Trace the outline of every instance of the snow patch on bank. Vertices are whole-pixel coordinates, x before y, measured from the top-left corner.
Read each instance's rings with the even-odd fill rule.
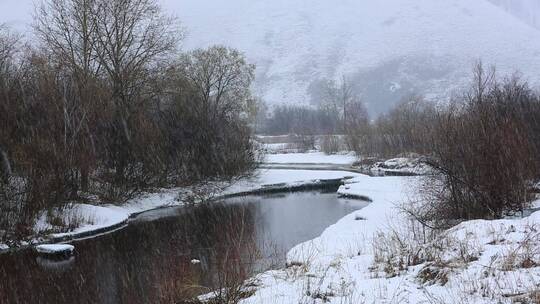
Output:
[[[355,164],[355,168],[358,168],[366,172],[370,172],[375,175],[379,174],[390,175],[427,175],[433,173],[433,169],[426,163],[424,159],[418,156],[419,157],[402,157],[378,161],[371,158],[364,159]]]
[[[259,190],[270,186],[274,186],[286,189],[287,188],[297,186],[313,184],[322,180],[337,179],[341,179],[347,177],[356,177],[361,175],[359,174],[341,171],[329,171],[301,170],[259,169],[253,178],[241,180],[226,188],[221,194],[224,195],[229,195],[233,194]]]
[[[73,245],[65,244],[42,244],[44,245],[39,245],[35,247],[35,249],[38,253],[45,254],[69,253],[73,252],[75,248]]]
[[[328,155],[324,153],[320,152],[313,152],[309,153],[271,154],[267,154],[264,162],[270,164],[324,164],[347,165],[351,165],[358,159],[354,152],[346,152],[339,154]]]

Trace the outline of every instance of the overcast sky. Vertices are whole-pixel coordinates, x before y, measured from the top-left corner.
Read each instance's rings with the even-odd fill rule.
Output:
[[[34,1],[39,1],[37,0],[0,0],[0,23],[6,23],[20,29],[31,22],[31,14]],[[531,18],[532,15],[540,20],[540,0],[490,0],[490,1],[501,4],[510,9],[525,19]],[[205,3],[233,1],[239,1],[237,0],[160,0],[168,12],[181,16],[180,12],[186,9],[194,7],[193,4],[203,2]],[[373,0],[365,0],[369,2]]]
[[[21,31],[27,30],[28,26],[31,22],[31,17],[33,10],[33,3],[40,0],[0,0],[0,24],[3,23],[7,24]],[[189,2],[198,2],[198,0],[160,0],[167,12],[171,14],[179,15],[178,12],[182,8]],[[224,0],[213,0],[221,2]]]
[[[20,30],[24,30],[25,24],[27,24],[31,21],[29,15],[30,17],[33,7],[33,0],[0,0],[0,23],[5,23]]]

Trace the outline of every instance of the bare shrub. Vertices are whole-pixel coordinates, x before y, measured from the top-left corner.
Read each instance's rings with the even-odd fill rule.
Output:
[[[536,304],[540,304],[540,291],[537,290],[530,293],[528,300],[528,301],[530,301],[525,303]]]
[[[490,218],[499,218],[509,212],[522,210],[530,200],[529,185],[538,175],[538,160],[534,138],[531,131],[539,123],[533,118],[525,119],[525,114],[534,108],[540,115],[538,98],[529,90],[526,84],[512,78],[502,83],[495,82],[495,74],[486,74],[480,64],[475,73],[475,86],[465,100],[457,101],[444,111],[439,114],[433,139],[432,156],[429,163],[440,174],[433,177],[436,181],[428,179],[427,183],[440,187],[426,192],[428,196],[427,201],[432,203],[431,207],[433,220],[454,221],[461,219]]]
[[[322,137],[320,147],[321,145],[321,150],[326,154],[334,154],[338,152],[342,151],[341,137],[334,135],[327,135]]]
[[[540,234],[538,231],[536,226],[531,226],[526,228],[528,231],[520,242],[516,246],[512,246],[505,251],[498,261],[499,268],[504,271],[509,271],[517,269],[526,269],[536,267],[540,265],[540,250],[539,246],[540,242]]]
[[[312,134],[300,134],[295,136],[295,141],[292,143],[287,144],[287,149],[295,150],[298,152],[305,152],[316,149],[315,148],[316,141],[316,137]]]
[[[377,276],[380,271],[387,277],[398,276],[407,271],[410,266],[423,265],[416,277],[423,283],[436,283],[444,285],[448,280],[448,273],[452,268],[463,267],[469,263],[478,259],[483,249],[474,236],[467,234],[465,238],[454,236],[452,231],[443,231],[428,228],[413,217],[405,215],[406,221],[398,227],[391,227],[387,232],[375,234],[372,243],[374,258],[372,270]]]
[[[432,131],[436,112],[435,107],[433,103],[425,100],[420,96],[413,95],[404,99],[387,113],[380,116],[372,123],[365,122],[358,124],[358,128],[352,128],[352,132],[347,133],[350,142],[359,155],[363,155],[379,157],[396,157],[401,154],[414,153],[425,155],[431,153],[431,148],[429,139]]]
[[[398,276],[410,266],[417,265],[429,261],[435,261],[437,258],[437,253],[434,247],[427,246],[436,239],[436,235],[432,230],[427,229],[414,219],[409,219],[405,227],[397,228],[391,228],[388,232],[382,233],[377,233],[373,238],[372,244],[374,259],[374,266],[373,271],[382,271],[388,277]]]

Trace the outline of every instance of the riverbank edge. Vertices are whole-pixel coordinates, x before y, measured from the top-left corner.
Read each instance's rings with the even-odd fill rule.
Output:
[[[229,198],[246,196],[251,195],[260,195],[278,193],[288,193],[315,190],[323,190],[333,186],[338,187],[344,184],[344,181],[352,177],[345,177],[340,179],[317,180],[302,182],[302,184],[296,185],[287,185],[271,187],[264,187],[264,185],[260,188],[251,190],[219,195],[211,199],[210,201],[215,201]],[[75,241],[88,238],[95,237],[108,233],[117,231],[128,225],[130,221],[145,213],[157,210],[187,206],[183,203],[179,203],[178,205],[165,205],[137,212],[131,213],[127,219],[117,224],[93,230],[71,234],[59,237],[55,237],[48,239],[52,243],[61,243]]]
[[[140,215],[149,212],[162,209],[172,208],[186,206],[185,202],[180,201],[176,204],[165,204],[147,209],[130,213],[127,218],[119,222],[106,226],[79,232],[69,233],[65,233],[61,236],[46,236],[39,240],[35,239],[30,243],[15,247],[0,248],[0,255],[25,250],[43,244],[56,244],[67,243],[97,237],[118,231],[128,226],[129,222],[136,218]],[[348,180],[355,178],[352,176],[343,176],[342,178],[328,179],[319,179],[300,181],[292,183],[261,184],[256,188],[245,190],[239,190],[226,193],[214,197],[209,201],[214,201],[223,199],[253,195],[260,195],[280,193],[288,193],[315,190],[324,190],[333,187],[338,188]],[[283,168],[273,168],[270,170],[307,170],[305,169]],[[353,172],[349,170],[332,169],[319,171],[330,171]],[[185,188],[180,188],[173,193],[177,196]]]

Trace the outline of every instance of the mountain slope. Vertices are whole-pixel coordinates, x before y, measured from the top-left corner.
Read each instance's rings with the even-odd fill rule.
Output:
[[[518,70],[533,83],[537,82],[540,69],[540,31],[526,24],[487,0],[337,0],[333,1],[321,0],[231,0],[227,1],[205,0],[185,0],[177,11],[189,31],[186,48],[202,47],[217,43],[230,45],[244,51],[250,60],[258,65],[257,92],[270,103],[304,103],[309,101],[309,84],[322,78],[339,78],[345,74],[362,95],[372,113],[382,112],[402,96],[414,92],[423,93],[429,96],[448,96],[468,80],[473,63],[481,57],[485,63],[495,64],[501,74]],[[166,6],[179,6],[171,1]]]

